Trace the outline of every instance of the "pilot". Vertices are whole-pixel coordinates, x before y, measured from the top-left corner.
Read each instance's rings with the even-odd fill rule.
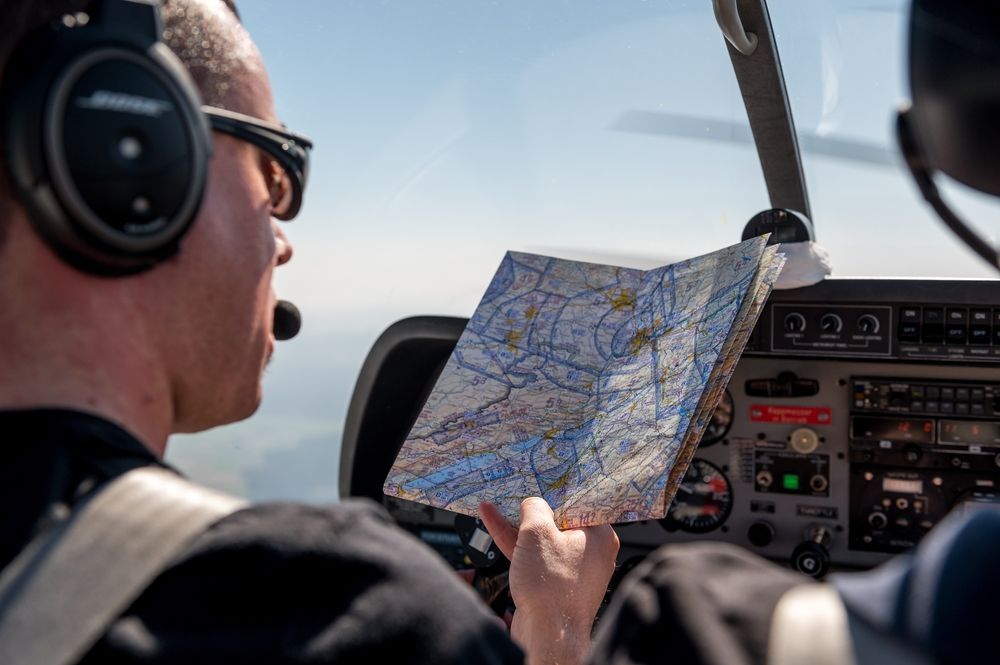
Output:
[[[308,141],[279,125],[262,61],[230,0],[167,0],[159,10],[153,0],[0,0],[0,131],[0,428],[4,457],[0,472],[0,661],[25,663],[40,643],[59,650],[66,622],[85,623],[98,613],[102,597],[85,598],[95,612],[59,621],[60,611],[80,598],[47,598],[58,631],[22,625],[12,609],[47,601],[22,594],[35,556],[48,555],[47,537],[108,484],[138,468],[167,467],[162,460],[170,433],[199,431],[251,416],[261,397],[261,375],[274,349],[272,272],[292,258],[292,247],[277,219],[292,219],[301,201]],[[202,531],[85,645],[42,662],[128,663],[207,662],[468,663],[577,663],[585,656],[594,617],[612,573],[619,542],[609,526],[559,532],[544,500],[524,502],[520,530],[495,522],[512,561],[511,586],[518,608],[511,632],[429,549],[402,531],[374,504],[350,501],[326,508],[279,502],[236,510]],[[126,573],[125,553],[134,543],[124,542],[119,557],[100,562],[105,577]],[[156,42],[160,19],[166,46]]]

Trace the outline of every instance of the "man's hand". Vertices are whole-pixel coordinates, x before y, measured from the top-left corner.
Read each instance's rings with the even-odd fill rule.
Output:
[[[554,523],[552,510],[543,499],[535,497],[523,500],[520,509],[520,528],[511,525],[491,503],[480,503],[480,516],[499,548],[510,561],[510,592],[517,607],[511,628],[512,637],[525,649],[530,665],[574,665],[582,661],[588,649],[593,622],[614,570],[620,540],[609,525],[560,531]]]

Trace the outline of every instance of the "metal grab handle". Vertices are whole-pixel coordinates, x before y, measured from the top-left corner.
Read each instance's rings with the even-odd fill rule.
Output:
[[[756,34],[746,32],[740,18],[737,6],[737,0],[713,0],[714,13],[718,24],[727,41],[738,51],[744,55],[752,55],[757,47],[758,41]]]

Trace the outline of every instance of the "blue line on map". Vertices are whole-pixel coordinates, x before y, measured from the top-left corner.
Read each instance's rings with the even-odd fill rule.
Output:
[[[440,489],[432,494],[446,509],[448,505],[465,497],[479,492],[482,486],[480,482],[471,482],[464,485],[445,485],[440,487]]]
[[[523,380],[520,382],[515,382],[512,376],[506,372],[503,367],[495,358],[493,358],[503,374],[502,376],[494,373],[465,361],[460,350],[455,350],[456,365],[497,381],[511,388],[524,388],[530,381],[531,375],[522,373],[521,374],[515,373],[513,376],[517,376]]]
[[[676,305],[676,293],[675,270],[675,266],[673,264],[667,268],[667,279],[670,285],[670,310],[672,314],[675,311]]]
[[[512,257],[512,262],[516,265],[539,275],[544,274],[544,271],[537,268],[533,266],[527,264]]]
[[[509,462],[505,461],[495,466],[483,469],[481,473],[484,480],[487,481],[495,481],[513,475],[516,471],[513,465]]]
[[[560,379],[547,372],[544,367],[539,369],[539,371],[544,377],[557,386],[574,393],[584,395],[589,397],[592,393],[592,390],[585,389],[578,386],[565,383]],[[595,376],[595,382],[597,375],[588,371],[587,373],[594,376]]]
[[[424,477],[416,478],[403,484],[403,488],[408,491],[425,490],[460,478],[493,464],[498,458],[493,452],[465,458],[438,470]]]
[[[603,352],[598,336],[604,323],[606,318],[616,311],[612,308],[608,308],[598,320],[594,328],[593,337],[593,346],[599,357],[606,362],[611,358]]]
[[[528,438],[522,441],[514,442],[506,445],[505,448],[515,452],[525,452],[531,449],[539,443],[542,439],[541,435]]]
[[[652,349],[651,365],[652,377],[652,383],[654,390],[654,418],[658,421],[664,417],[664,410],[662,404],[662,385],[659,379],[660,366],[660,359],[659,346],[657,340],[654,340],[651,345]]]
[[[494,278],[491,282],[481,301],[481,305],[490,302],[502,293],[507,291],[514,282],[512,259],[509,252],[506,253]]]
[[[555,263],[555,259],[552,257],[548,257],[544,268],[540,274],[539,284],[547,277],[549,273],[551,268]]]
[[[550,348],[554,350],[558,349],[569,351],[563,343],[557,341],[557,331],[561,330],[560,326],[563,324],[570,327],[570,333],[577,324],[570,316],[567,321],[563,322],[563,315],[566,308],[570,305],[572,301],[566,301],[557,311],[556,316],[552,324],[549,334],[549,342]],[[557,358],[552,357],[552,361],[580,370],[590,372],[595,372],[596,368],[575,362],[568,358]],[[580,352],[579,348],[575,351],[571,352],[573,356]],[[571,337],[576,337],[576,335],[571,335]]]

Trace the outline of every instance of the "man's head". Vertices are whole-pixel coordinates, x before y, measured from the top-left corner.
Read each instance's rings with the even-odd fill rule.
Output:
[[[41,322],[53,313],[49,304],[64,300],[76,308],[82,299],[90,303],[78,325],[100,327],[105,338],[119,336],[118,347],[134,362],[148,368],[150,387],[148,400],[169,399],[172,431],[195,431],[248,416],[259,403],[260,376],[272,349],[271,324],[274,302],[271,281],[273,268],[289,259],[292,251],[272,216],[275,164],[268,154],[249,142],[215,131],[204,198],[196,218],[182,240],[180,252],[146,273],[113,279],[85,274],[61,262],[31,227],[27,213],[12,194],[7,161],[0,158],[0,228],[7,239],[0,238],[0,285],[18,283],[32,287],[10,294],[11,309],[21,308],[21,315]],[[168,0],[163,3],[164,40],[191,75],[206,104],[276,123],[269,84],[258,51],[241,25],[233,5],[223,0]],[[17,38],[38,25],[86,10],[88,3],[65,0],[0,0],[0,24],[6,27],[0,51],[2,69]],[[44,329],[40,336],[58,337],[63,331]],[[135,386],[107,386],[107,390],[134,390]]]
[[[935,172],[942,173],[984,193],[1000,196],[1000,135],[995,128],[1000,112],[1000,10],[992,0],[967,0],[963,2],[941,2],[937,0],[913,0],[910,17],[909,52],[909,75],[912,101],[897,116],[897,136],[906,163],[923,196],[947,226],[971,249],[996,269],[1000,269],[1000,250],[956,214],[940,194],[934,179]]]

